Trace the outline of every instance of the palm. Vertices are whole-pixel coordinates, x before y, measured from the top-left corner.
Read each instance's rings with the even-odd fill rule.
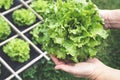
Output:
[[[61,61],[54,56],[52,55],[51,57],[55,64],[56,64],[55,68],[58,69],[65,71],[72,74],[77,77],[88,77],[93,73],[96,66],[96,62],[98,62],[98,60],[96,59],[89,59],[89,60],[85,62],[75,63],[66,63],[62,61]]]

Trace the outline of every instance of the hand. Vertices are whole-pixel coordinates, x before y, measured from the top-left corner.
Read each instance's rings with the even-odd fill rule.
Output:
[[[107,29],[111,28],[110,19],[111,18],[109,18],[111,14],[110,15],[110,10],[99,10],[99,13],[102,18],[103,18],[105,23],[104,28]]]
[[[99,10],[100,17],[101,16],[104,20],[105,23],[104,28],[107,29],[112,29],[110,28],[116,29],[120,29],[120,16],[119,18],[120,14],[120,9],[115,9],[117,10]]]
[[[103,65],[97,58],[87,60],[86,62],[74,63],[66,63],[62,61],[61,61],[54,56],[52,54],[51,57],[55,64],[56,64],[55,69],[60,70],[62,70],[71,74],[72,74],[77,77],[85,77],[89,78],[93,76],[94,73],[97,68],[100,69],[98,68],[101,64],[103,67],[104,63]]]
[[[110,77],[111,76],[107,76],[105,75],[110,75],[108,74],[112,72],[109,71],[113,71],[112,68],[109,67],[105,65],[100,61],[96,58],[90,59],[85,62],[75,63],[66,63],[62,61],[61,61],[54,56],[52,54],[51,57],[54,63],[56,64],[55,69],[60,70],[62,70],[71,74],[77,77],[80,77],[89,78],[93,80],[111,80],[106,78],[106,77]]]

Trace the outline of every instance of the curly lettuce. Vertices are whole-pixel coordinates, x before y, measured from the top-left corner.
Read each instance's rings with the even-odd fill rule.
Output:
[[[15,39],[14,39],[9,42],[4,46],[3,47],[3,52],[9,56],[13,61],[16,61],[22,63],[26,61],[30,58],[30,50],[29,43],[24,41],[24,40],[17,38]]]
[[[15,10],[12,15],[12,16],[14,23],[18,25],[19,26],[28,26],[33,24],[36,20],[36,16],[31,10],[22,8],[21,9]]]
[[[13,0],[1,0],[0,3],[0,8],[4,8],[6,10],[10,9],[10,8],[13,4]]]
[[[91,57],[93,57],[97,54],[98,50],[98,47],[102,45],[102,41],[107,38],[109,34],[108,31],[104,30],[103,25],[104,27],[104,22],[102,18],[99,15],[97,6],[89,0],[90,1],[82,0],[64,0],[66,1],[60,0],[55,0],[57,1],[49,0],[51,1],[42,0],[43,4],[50,3],[52,4],[48,7],[39,8],[34,6],[34,8],[36,11],[40,11],[43,13],[44,19],[44,23],[38,26],[31,31],[32,36],[33,40],[36,44],[40,44],[43,50],[47,51],[48,53],[53,54],[58,58],[61,59],[65,59],[70,60],[76,62],[83,61]],[[35,2],[38,3],[38,1],[42,1],[40,0],[35,0],[37,1],[33,2],[35,5]],[[33,7],[33,4],[32,5]]]
[[[0,18],[0,40],[5,40],[11,33],[11,29],[8,23],[1,17]]]

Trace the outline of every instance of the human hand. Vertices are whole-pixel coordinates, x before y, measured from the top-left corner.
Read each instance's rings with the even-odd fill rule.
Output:
[[[109,17],[110,15],[109,10],[99,10],[99,13],[102,18],[103,18],[105,23],[104,26],[105,29],[109,29],[111,26],[109,22]]]
[[[114,29],[120,29],[120,16],[119,18],[120,14],[120,9],[115,9],[117,10],[99,10],[99,13],[102,18],[103,18],[105,23],[104,28],[107,29],[113,28]]]
[[[61,61],[54,56],[52,54],[51,57],[54,63],[56,64],[55,69],[60,70],[62,70],[71,74],[77,77],[80,77],[89,78],[93,80],[112,80],[110,79],[105,78],[107,77],[111,77],[107,74],[111,73],[111,70],[113,72],[112,68],[109,67],[105,65],[99,60],[96,58],[90,59],[85,62],[75,63],[66,63],[62,61]]]
[[[54,56],[52,54],[51,57],[54,63],[56,64],[55,69],[60,70],[62,70],[71,74],[77,77],[84,77],[91,78],[94,74],[96,71],[94,70],[99,69],[98,67],[102,66],[100,65],[104,66],[104,64],[100,62],[97,58],[87,60],[86,62],[74,63],[66,63],[62,61],[61,61]]]

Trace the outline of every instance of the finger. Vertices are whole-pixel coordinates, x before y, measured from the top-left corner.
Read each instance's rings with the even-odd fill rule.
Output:
[[[64,64],[60,65],[55,66],[55,69],[60,70],[62,70],[69,73],[72,73],[73,68],[72,67],[72,66]]]
[[[65,63],[61,61],[53,55],[51,54],[50,56],[53,61],[56,65],[64,64]]]

